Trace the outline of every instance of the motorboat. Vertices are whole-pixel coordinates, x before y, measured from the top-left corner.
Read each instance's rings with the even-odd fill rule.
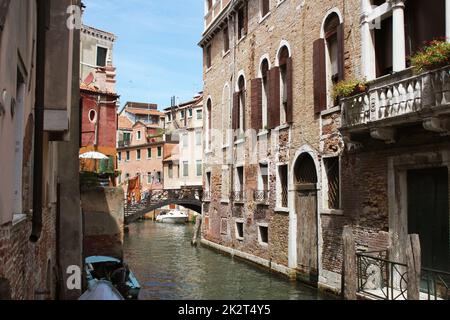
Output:
[[[182,212],[178,210],[172,210],[172,211],[161,213],[156,219],[157,222],[164,223],[171,223],[178,224],[187,223],[189,219],[189,216],[185,213]]]
[[[112,257],[98,256],[86,257],[85,266],[89,291],[94,292],[99,290],[108,292],[106,283],[110,283],[112,287],[117,290],[109,293],[111,295],[117,295],[117,291],[126,300],[137,300],[138,298],[141,287],[138,281],[127,265],[120,260]]]

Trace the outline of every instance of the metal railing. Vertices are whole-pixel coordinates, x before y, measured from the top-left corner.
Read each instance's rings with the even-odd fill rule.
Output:
[[[230,198],[235,202],[243,202],[245,201],[244,196],[244,192],[242,191],[233,191],[231,194]]]
[[[260,203],[266,204],[269,200],[269,191],[265,190],[255,190],[254,193],[254,198],[255,202]]]
[[[370,252],[357,252],[358,293],[380,300],[408,300],[408,268],[406,264],[390,261],[388,251],[374,251]],[[421,300],[450,300],[450,272],[422,268],[421,273],[420,296]]]
[[[128,147],[131,145],[131,141],[130,140],[127,140],[123,141],[118,141],[118,146],[119,148]]]

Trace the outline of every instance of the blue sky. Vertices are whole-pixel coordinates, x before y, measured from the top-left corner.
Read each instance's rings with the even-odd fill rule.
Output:
[[[157,103],[160,109],[170,106],[170,98],[174,95],[179,97],[180,101],[186,101],[190,99],[198,92],[202,90],[202,53],[201,48],[197,46],[203,30],[203,18],[204,12],[203,1],[196,0],[82,0],[87,7],[82,21],[87,25],[114,33],[118,38],[114,48],[114,63],[117,68],[117,90],[121,98],[121,106],[130,101]]]

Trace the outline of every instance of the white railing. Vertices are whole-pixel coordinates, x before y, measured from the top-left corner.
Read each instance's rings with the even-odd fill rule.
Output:
[[[369,90],[364,93],[351,97],[342,100],[343,122],[343,127],[350,127],[367,124],[383,120],[407,115],[434,108],[450,105],[450,65],[446,67],[418,75],[412,75],[412,70],[410,69],[398,74],[380,78],[369,84]]]

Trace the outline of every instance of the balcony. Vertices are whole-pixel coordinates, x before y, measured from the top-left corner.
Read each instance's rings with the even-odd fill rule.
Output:
[[[342,119],[343,123],[341,131],[345,134],[359,133],[369,131],[373,138],[390,142],[394,142],[395,126],[407,124],[422,123],[425,130],[446,134],[450,131],[448,120],[444,120],[442,116],[450,113],[450,66],[416,75],[414,75],[411,68],[398,73],[380,78],[370,83],[368,92],[344,99],[341,102],[343,115]]]
[[[203,195],[202,201],[205,202],[211,202],[212,197],[212,193],[209,191],[205,191],[204,190]]]
[[[264,191],[260,190],[255,190],[254,193],[254,201],[258,204],[263,205],[267,205],[269,201],[269,191],[265,190]]]
[[[125,148],[130,146],[131,145],[131,141],[129,140],[125,140],[123,141],[118,141],[118,147],[121,148]]]
[[[232,201],[239,204],[243,204],[245,201],[244,192],[242,191],[235,191],[233,192],[232,192],[230,197]]]

